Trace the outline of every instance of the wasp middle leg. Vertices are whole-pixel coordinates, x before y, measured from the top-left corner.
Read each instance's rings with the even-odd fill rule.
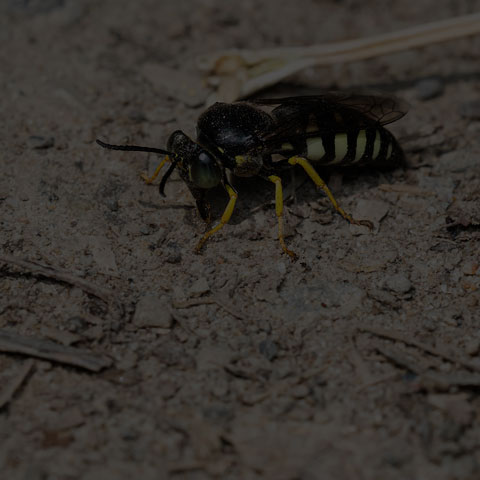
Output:
[[[306,158],[294,156],[288,159],[288,163],[292,165],[300,165],[315,184],[315,185],[323,190],[335,209],[341,216],[352,224],[366,226],[371,230],[373,229],[373,223],[367,220],[356,220],[342,209],[326,184],[320,177],[312,165]]]

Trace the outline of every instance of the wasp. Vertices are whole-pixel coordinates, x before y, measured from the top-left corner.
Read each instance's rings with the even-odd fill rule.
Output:
[[[320,95],[267,99],[257,99],[232,103],[215,103],[200,115],[197,124],[197,140],[193,140],[180,130],[174,131],[169,137],[166,149],[132,145],[113,145],[97,140],[98,144],[105,148],[117,150],[151,152],[165,156],[151,177],[143,176],[146,183],[152,183],[165,165],[170,164],[159,184],[159,193],[164,196],[165,183],[176,168],[195,200],[199,214],[204,220],[209,221],[209,207],[206,201],[206,191],[221,184],[229,196],[229,201],[219,222],[204,234],[195,250],[200,251],[205,242],[228,223],[234,210],[238,195],[230,180],[231,176],[248,177],[259,176],[275,186],[275,208],[278,221],[278,238],[283,251],[294,259],[296,255],[287,248],[284,238],[282,172],[295,166],[301,167],[310,178],[326,195],[337,212],[350,223],[372,227],[368,220],[357,220],[343,210],[317,172],[316,167],[331,167],[369,166],[392,167],[401,164],[404,158],[403,152],[394,136],[384,126],[399,119],[407,112],[402,102],[395,98],[375,95],[332,93]]]

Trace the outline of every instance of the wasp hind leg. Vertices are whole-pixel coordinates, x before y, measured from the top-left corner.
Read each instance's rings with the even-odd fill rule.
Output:
[[[287,254],[294,260],[297,258],[297,255],[292,251],[287,248],[285,242],[284,237],[283,214],[283,192],[282,185],[280,177],[273,175],[268,176],[268,180],[275,184],[275,198],[276,214],[278,221],[278,238],[283,251]]]
[[[232,186],[225,182],[224,186],[229,196],[229,201],[227,205],[219,223],[214,227],[210,230],[206,232],[198,243],[196,247],[197,254],[201,250],[204,244],[207,240],[211,236],[222,228],[228,223],[233,213],[235,205],[238,195]]]
[[[167,154],[161,162],[157,167],[155,171],[151,177],[144,173],[141,174],[141,178],[145,181],[146,184],[151,184],[156,178],[159,174],[166,162],[170,161],[170,160]]]
[[[373,229],[373,223],[367,220],[356,220],[342,209],[326,184],[320,177],[308,160],[302,157],[291,157],[288,161],[289,164],[294,165],[300,165],[315,184],[315,185],[323,190],[335,209],[341,216],[352,224],[366,226],[371,230]]]

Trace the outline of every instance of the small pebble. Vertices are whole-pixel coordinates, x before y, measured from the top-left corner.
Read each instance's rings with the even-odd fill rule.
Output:
[[[386,279],[385,286],[390,290],[396,293],[403,294],[408,292],[413,287],[410,281],[405,275],[401,274],[396,274],[391,276]]]
[[[476,100],[472,101],[463,103],[460,107],[460,112],[461,116],[467,119],[472,120],[480,120],[480,100]]]
[[[31,136],[30,136],[27,141],[27,145],[32,149],[47,149],[53,147],[55,143],[55,141],[53,137]]]
[[[466,342],[465,347],[465,353],[466,353],[471,356],[474,356],[478,354],[480,350],[480,340],[476,338],[471,338]]]
[[[88,328],[88,323],[83,317],[79,316],[73,316],[69,318],[68,318],[66,322],[66,327],[70,332],[77,333],[82,331]]]
[[[143,327],[148,327],[171,328],[173,324],[173,317],[170,308],[170,304],[164,297],[160,298],[154,294],[149,293],[144,295],[137,303],[133,321],[136,326]]]
[[[417,99],[423,101],[429,100],[435,98],[439,96],[443,93],[444,89],[444,84],[442,80],[438,78],[434,77],[421,80],[416,84]]]
[[[462,274],[472,276],[480,273],[479,269],[479,265],[477,262],[469,261],[462,266]]]
[[[309,395],[310,391],[310,390],[307,385],[303,384],[301,384],[296,386],[291,390],[291,394],[294,398],[299,399],[305,398],[305,397]]]
[[[156,230],[157,225],[151,224],[146,225],[144,224],[139,229],[141,234],[145,235],[149,235],[153,234]]]
[[[397,300],[395,296],[385,290],[373,289],[368,292],[368,296],[381,303],[384,304],[392,306],[396,304]]]
[[[286,273],[287,270],[286,267],[285,263],[283,261],[279,261],[278,263],[277,261],[276,267],[279,274],[283,277]]]
[[[259,352],[270,361],[271,361],[277,356],[278,352],[278,346],[276,343],[269,339],[264,339],[266,340],[262,340],[259,344]]]
[[[110,211],[115,212],[119,210],[119,204],[117,200],[113,199],[109,199],[107,200],[106,200],[105,204]]]
[[[137,110],[133,110],[129,112],[128,115],[129,120],[135,123],[141,123],[145,121],[146,121],[146,116],[143,111]]]
[[[201,278],[195,281],[192,285],[189,290],[190,295],[194,297],[198,297],[209,292],[210,288],[208,283],[205,277],[201,277]]]

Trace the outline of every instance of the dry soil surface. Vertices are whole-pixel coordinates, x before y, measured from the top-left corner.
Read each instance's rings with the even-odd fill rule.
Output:
[[[238,182],[239,202],[231,222],[209,242],[200,256],[193,249],[205,229],[186,188],[175,172],[163,198],[138,175],[153,171],[159,159],[153,154],[105,151],[94,140],[164,147],[169,134],[178,127],[193,135],[203,98],[184,99],[178,81],[186,76],[195,83],[197,55],[229,47],[250,48],[303,45],[366,36],[480,10],[480,2],[436,0],[392,2],[345,0],[250,1],[4,0],[0,7],[0,223],[0,475],[2,479],[51,480],[196,479],[477,479],[480,471],[480,259],[480,38],[469,38],[353,64],[306,71],[264,95],[295,94],[322,89],[376,89],[408,100],[409,114],[391,127],[406,151],[408,167],[391,172],[324,172],[335,194],[347,211],[375,222],[373,232],[348,225],[313,186],[297,173],[287,204],[288,244],[300,257],[296,263],[283,255],[277,241],[273,185],[258,179]],[[213,214],[219,216],[227,198],[221,190],[212,192]]]

